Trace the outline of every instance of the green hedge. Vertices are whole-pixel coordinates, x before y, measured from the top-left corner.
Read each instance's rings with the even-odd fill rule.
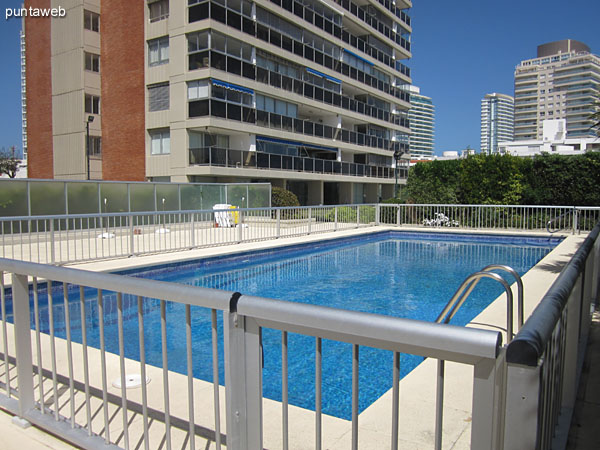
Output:
[[[463,159],[422,163],[418,163],[410,169],[407,184],[402,191],[400,198],[408,203],[447,204],[487,204],[600,206],[600,153],[587,153],[582,155],[544,155],[528,158],[505,155],[473,155]]]

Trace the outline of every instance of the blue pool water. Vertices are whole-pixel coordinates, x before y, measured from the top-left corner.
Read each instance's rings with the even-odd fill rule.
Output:
[[[161,266],[143,270],[118,272],[126,275],[221,289],[272,298],[429,321],[433,321],[463,280],[470,274],[492,263],[509,265],[522,275],[548,253],[560,240],[553,238],[510,238],[495,236],[469,236],[446,233],[440,234],[385,232],[372,235],[235,255]],[[323,340],[323,412],[348,420],[351,416],[351,377],[352,345]],[[289,334],[289,403],[306,408],[314,408],[314,338]],[[359,410],[363,410],[392,386],[392,352],[360,347]],[[210,311],[192,307],[194,376],[212,382]],[[281,400],[281,332],[265,329],[263,333],[264,368],[263,385],[265,398]],[[185,311],[182,305],[167,303],[169,370],[186,374]],[[154,299],[144,299],[146,362],[161,367],[160,304]],[[503,291],[499,284],[484,278],[452,321],[455,325],[463,325],[469,322]],[[127,357],[139,360],[137,309],[137,298],[124,296],[125,328],[125,352]],[[107,350],[118,353],[116,295],[108,292],[104,294],[105,310],[104,317]],[[98,313],[95,290],[86,292],[86,319],[88,344],[99,348]],[[68,297],[73,339],[81,341],[79,290],[73,287]],[[63,290],[57,287],[54,300],[55,331],[58,336],[65,336]],[[401,355],[401,376],[405,375],[423,360],[419,356]],[[44,331],[48,331],[48,307],[43,305],[40,313]],[[220,380],[223,384],[223,345],[221,336],[220,349]],[[42,305],[47,304],[44,295],[39,295]]]

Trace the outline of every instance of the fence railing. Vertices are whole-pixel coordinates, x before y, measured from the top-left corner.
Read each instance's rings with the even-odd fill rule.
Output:
[[[418,321],[242,295],[237,293],[4,259],[0,259],[3,375],[0,385],[0,404],[11,412],[83,447],[153,448],[160,445],[194,448],[225,444],[232,449],[263,449],[265,434],[286,449],[294,442],[306,443],[306,426],[296,429],[288,403],[288,333],[296,333],[314,337],[314,389],[295,385],[315,398],[314,425],[314,448],[320,448],[330,428],[322,413],[321,390],[324,382],[321,361],[323,338],[352,344],[352,418],[347,431],[353,450],[359,446],[358,396],[360,387],[358,365],[362,346],[388,350],[392,382],[390,448],[398,449],[399,379],[400,352],[473,366],[471,449],[549,448],[558,427],[567,422],[575,398],[580,351],[585,345],[590,319],[590,304],[597,301],[600,223],[591,232],[511,344],[502,348],[500,332]],[[262,369],[267,353],[263,353],[262,336],[266,329],[281,332],[282,400],[276,422],[263,420]],[[212,373],[211,383],[201,382],[193,376],[199,358]],[[209,335],[203,352],[196,350],[192,332],[203,326]],[[437,448],[442,446],[441,430],[430,431]],[[170,370],[177,357],[185,369],[176,374]],[[139,373],[137,389],[127,389],[134,373]],[[219,359],[224,363],[224,388],[220,386]],[[432,377],[431,383],[444,384],[444,372]],[[446,382],[445,394],[451,393],[454,386]],[[11,287],[5,285],[5,275],[10,277]],[[159,350],[149,351],[151,340]],[[445,413],[436,405],[435,416]],[[174,349],[173,337],[182,344]]]
[[[589,231],[600,218],[600,208],[563,206],[456,205],[355,204],[351,205],[275,208],[238,208],[231,210],[178,211],[73,215],[0,217],[0,257],[41,263],[60,264],[102,259],[123,257],[289,237],[378,225],[431,227],[448,227],[465,229],[545,231],[548,221],[553,220],[553,228],[575,232],[580,230]],[[215,214],[223,213],[232,216],[228,227],[219,226]]]
[[[4,379],[0,387],[2,405],[22,418],[89,449],[105,444],[126,448],[156,448],[163,438],[167,448],[203,448],[225,442],[220,430],[226,429],[226,444],[229,449],[263,449],[263,434],[282,436],[283,448],[306,444],[306,430],[291,427],[288,399],[288,350],[288,332],[315,337],[314,354],[306,364],[316,361],[314,392],[309,384],[293,387],[317,398],[313,415],[315,448],[320,448],[329,430],[321,411],[324,374],[320,363],[323,338],[352,344],[353,383],[352,396],[345,400],[352,403],[352,448],[357,448],[359,439],[358,411],[360,347],[389,350],[387,362],[395,391],[390,413],[391,449],[398,448],[399,395],[398,390],[400,352],[468,364],[474,367],[472,441],[473,448],[489,448],[498,439],[496,390],[503,374],[496,367],[496,357],[502,352],[500,332],[453,326],[248,296],[230,292],[31,263],[0,259],[0,275],[11,274],[12,290],[2,287]],[[261,335],[267,329],[281,332],[282,402],[277,425],[263,420],[262,369],[264,362]],[[212,337],[201,352],[193,346],[192,333],[198,327],[207,327]],[[224,344],[225,423],[220,423],[223,389],[219,387],[220,342]],[[208,383],[193,379],[198,357],[203,365],[212,365],[213,381]],[[184,359],[186,368],[181,375],[170,371],[176,357]],[[139,373],[138,390],[127,389],[132,373]],[[158,355],[149,349],[152,340],[160,340]],[[159,334],[149,332],[153,322]],[[86,329],[97,323],[99,331]]]
[[[505,440],[505,448],[529,448],[534,449],[565,448],[578,388],[579,374],[582,366],[591,319],[592,304],[597,310],[600,255],[600,223],[592,231],[560,274],[515,338],[507,347],[507,384]]]

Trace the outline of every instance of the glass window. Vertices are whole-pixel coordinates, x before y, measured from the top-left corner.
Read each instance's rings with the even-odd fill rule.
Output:
[[[226,51],[226,38],[225,36],[218,33],[213,32],[211,38],[211,48],[220,52],[225,53]]]
[[[150,22],[154,22],[159,21],[165,19],[169,17],[169,0],[157,0],[152,2],[148,4],[149,10],[149,16]]]
[[[90,11],[84,10],[84,28],[91,31],[98,32],[99,32],[99,21],[100,17],[99,14]]]
[[[209,97],[208,84],[208,80],[198,80],[196,81],[188,82],[188,100],[204,99]]]
[[[150,66],[158,65],[168,63],[169,59],[169,40],[168,36],[148,41],[148,62]]]
[[[150,131],[151,147],[151,154],[154,155],[166,154],[170,154],[170,130],[166,129],[160,130],[154,130]]]
[[[100,56],[92,53],[84,52],[85,67],[85,71],[86,70],[99,73],[100,60]]]
[[[85,94],[85,107],[84,109],[85,113],[90,114],[100,114],[100,97],[98,96],[93,95],[89,94]]]

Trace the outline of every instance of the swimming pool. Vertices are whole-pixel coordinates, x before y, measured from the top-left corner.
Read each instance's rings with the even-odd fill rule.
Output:
[[[522,275],[551,250],[560,240],[549,238],[511,238],[487,235],[469,236],[457,234],[386,232],[356,237],[199,260],[118,273],[128,275],[223,289],[254,295],[430,321],[434,319],[466,276],[490,263],[507,264]],[[323,340],[323,412],[346,419],[351,417],[351,385],[352,345]],[[289,403],[306,408],[314,408],[314,338],[291,334],[288,338],[289,354]],[[391,387],[392,352],[362,347],[360,352],[359,411],[363,410]],[[194,376],[208,381],[212,380],[210,311],[192,307]],[[264,369],[263,386],[265,398],[281,399],[281,365],[280,331],[263,330]],[[169,370],[186,373],[185,329],[179,325],[185,321],[184,306],[170,302],[167,306]],[[161,367],[160,324],[159,301],[144,299],[145,318],[146,362]],[[465,325],[502,292],[502,288],[489,280],[484,279],[451,323]],[[107,350],[118,352],[116,296],[107,293],[104,298],[105,309],[104,318]],[[99,347],[98,314],[94,291],[86,294],[86,318],[88,345]],[[138,336],[137,299],[124,296],[125,335]],[[125,339],[125,356],[139,360],[138,339]],[[402,354],[401,375],[405,375],[423,359]],[[74,301],[69,306],[71,319],[80,317],[79,302]],[[71,322],[73,340],[81,340],[80,325]],[[65,334],[64,322],[55,321],[55,332],[59,337]],[[54,305],[55,318],[64,318],[63,303]],[[47,333],[48,312],[42,308],[41,319]],[[221,380],[224,380],[221,354]]]

